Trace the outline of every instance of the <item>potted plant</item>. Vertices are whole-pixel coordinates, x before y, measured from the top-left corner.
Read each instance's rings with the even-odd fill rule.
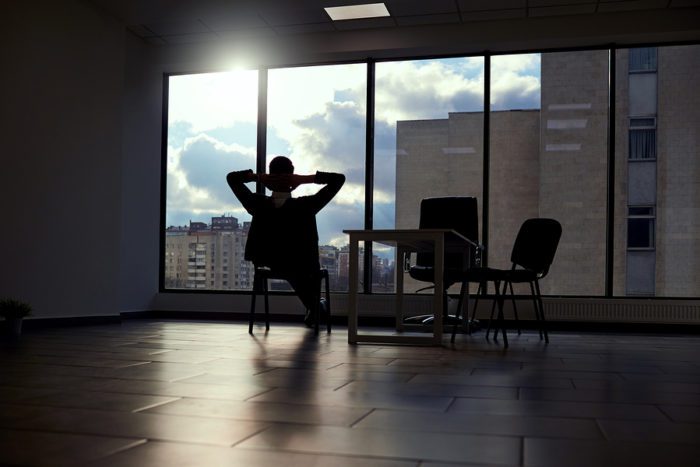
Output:
[[[17,300],[8,298],[0,300],[0,316],[4,316],[6,327],[6,332],[8,336],[15,337],[19,337],[21,333],[23,318],[31,314],[32,308],[30,304]]]

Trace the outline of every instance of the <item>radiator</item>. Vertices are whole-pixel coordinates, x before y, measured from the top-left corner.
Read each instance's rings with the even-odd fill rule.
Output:
[[[640,323],[700,324],[700,301],[692,300],[634,299],[570,298],[544,298],[545,315],[548,320],[557,321]],[[361,295],[357,298],[360,316],[393,316],[395,300],[395,295],[376,294],[367,296]],[[432,313],[432,295],[404,295],[404,311],[406,316]],[[348,294],[334,294],[332,298],[333,314],[347,315]],[[520,319],[534,319],[531,299],[522,299],[516,302]],[[489,299],[480,299],[478,305],[477,318],[489,318],[493,301]],[[506,298],[504,313],[507,320],[513,317],[511,301]],[[454,314],[458,300],[452,298],[449,303],[450,313]],[[474,303],[473,295],[468,303],[470,316]]]

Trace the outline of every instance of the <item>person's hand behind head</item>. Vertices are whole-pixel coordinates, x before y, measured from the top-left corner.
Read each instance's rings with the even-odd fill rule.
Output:
[[[279,192],[291,192],[299,185],[292,183],[293,174],[261,174],[259,177],[260,180],[265,187],[272,191]]]
[[[259,176],[260,181],[262,182],[264,186],[272,191],[283,192],[291,192],[302,184],[313,182],[313,175],[301,175],[291,173],[293,174],[263,174]]]

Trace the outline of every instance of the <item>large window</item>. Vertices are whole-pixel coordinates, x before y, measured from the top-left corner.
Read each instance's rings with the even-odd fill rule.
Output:
[[[338,65],[275,69],[269,71],[268,82],[267,160],[280,153],[291,158],[298,173],[311,174],[317,170],[344,173],[347,181],[336,197],[316,216],[319,234],[320,262],[328,270],[332,291],[347,291],[347,270],[348,258],[347,237],[342,230],[362,227],[364,220],[364,204],[366,97],[366,83],[367,69],[365,64]],[[294,192],[295,196],[316,192],[320,187],[306,184]],[[289,285],[281,280],[272,287],[287,290]]]
[[[616,201],[614,294],[632,296],[687,297],[700,295],[700,225],[700,152],[698,148],[698,131],[700,127],[700,101],[692,79],[700,70],[700,45],[691,46],[651,47],[618,50],[617,55],[617,126],[619,133],[629,132],[629,139],[619,138],[615,149],[618,183],[626,188],[618,191]]]
[[[486,258],[490,267],[508,267],[514,238],[522,222],[529,217],[553,217],[563,224],[563,234],[553,266],[541,289],[548,295],[692,297],[700,296],[700,160],[697,141],[700,124],[700,104],[693,80],[700,70],[700,45],[579,51],[375,62],[169,76],[163,275],[165,289],[249,290],[252,284],[251,265],[242,259],[250,220],[224,182],[227,171],[254,168],[279,153],[291,157],[298,172],[333,171],[345,173],[348,183],[318,217],[321,263],[330,271],[333,290],[347,291],[348,250],[343,229],[378,228],[417,228],[421,198],[440,196],[476,196],[481,220],[487,212]],[[360,263],[370,265],[372,284],[361,284],[375,293],[394,292],[396,274],[403,271],[392,250],[376,244]],[[375,144],[367,154],[368,115]],[[412,293],[423,285],[406,280],[405,292]],[[611,87],[611,56],[615,61],[615,80]],[[489,62],[491,80],[486,84],[484,65]],[[484,138],[486,109],[490,133]],[[258,97],[268,106],[258,113]],[[319,187],[300,188],[299,195]]]
[[[232,194],[225,181],[226,173],[256,167],[256,150],[258,71],[236,71],[234,72],[169,76],[166,203],[164,240],[165,244],[164,287],[176,289],[249,289],[253,283],[248,264],[242,259],[249,217]],[[224,264],[231,266],[231,270],[223,270]]]
[[[481,200],[483,176],[483,83],[484,58],[480,57],[377,63],[375,75],[375,138],[374,157],[375,161],[374,210],[374,228],[418,228],[420,203],[423,198],[441,196],[473,196]],[[373,290],[380,292],[394,292],[395,250],[373,245]],[[425,287],[425,283],[418,283],[405,276],[405,292],[412,292]]]
[[[491,131],[488,259],[491,267],[510,268],[510,255],[518,230],[525,219],[536,217],[555,218],[562,224],[563,232],[554,263],[547,278],[541,285],[543,293],[562,295],[603,295],[605,290],[607,151],[608,105],[608,50],[496,56],[492,58],[491,81]],[[504,92],[504,88],[516,79],[521,81],[519,92]]]

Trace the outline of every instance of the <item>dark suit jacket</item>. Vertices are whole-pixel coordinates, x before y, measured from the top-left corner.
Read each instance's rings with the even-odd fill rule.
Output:
[[[287,199],[281,207],[276,208],[271,197],[251,192],[245,184],[246,171],[232,172],[227,175],[227,182],[248,213],[253,215],[245,250],[245,259],[251,261],[257,266],[267,266],[275,270],[286,271],[313,272],[319,270],[318,237],[316,215],[337,193],[345,182],[345,175],[335,173],[317,172],[315,176],[315,183],[327,185],[313,195]]]

